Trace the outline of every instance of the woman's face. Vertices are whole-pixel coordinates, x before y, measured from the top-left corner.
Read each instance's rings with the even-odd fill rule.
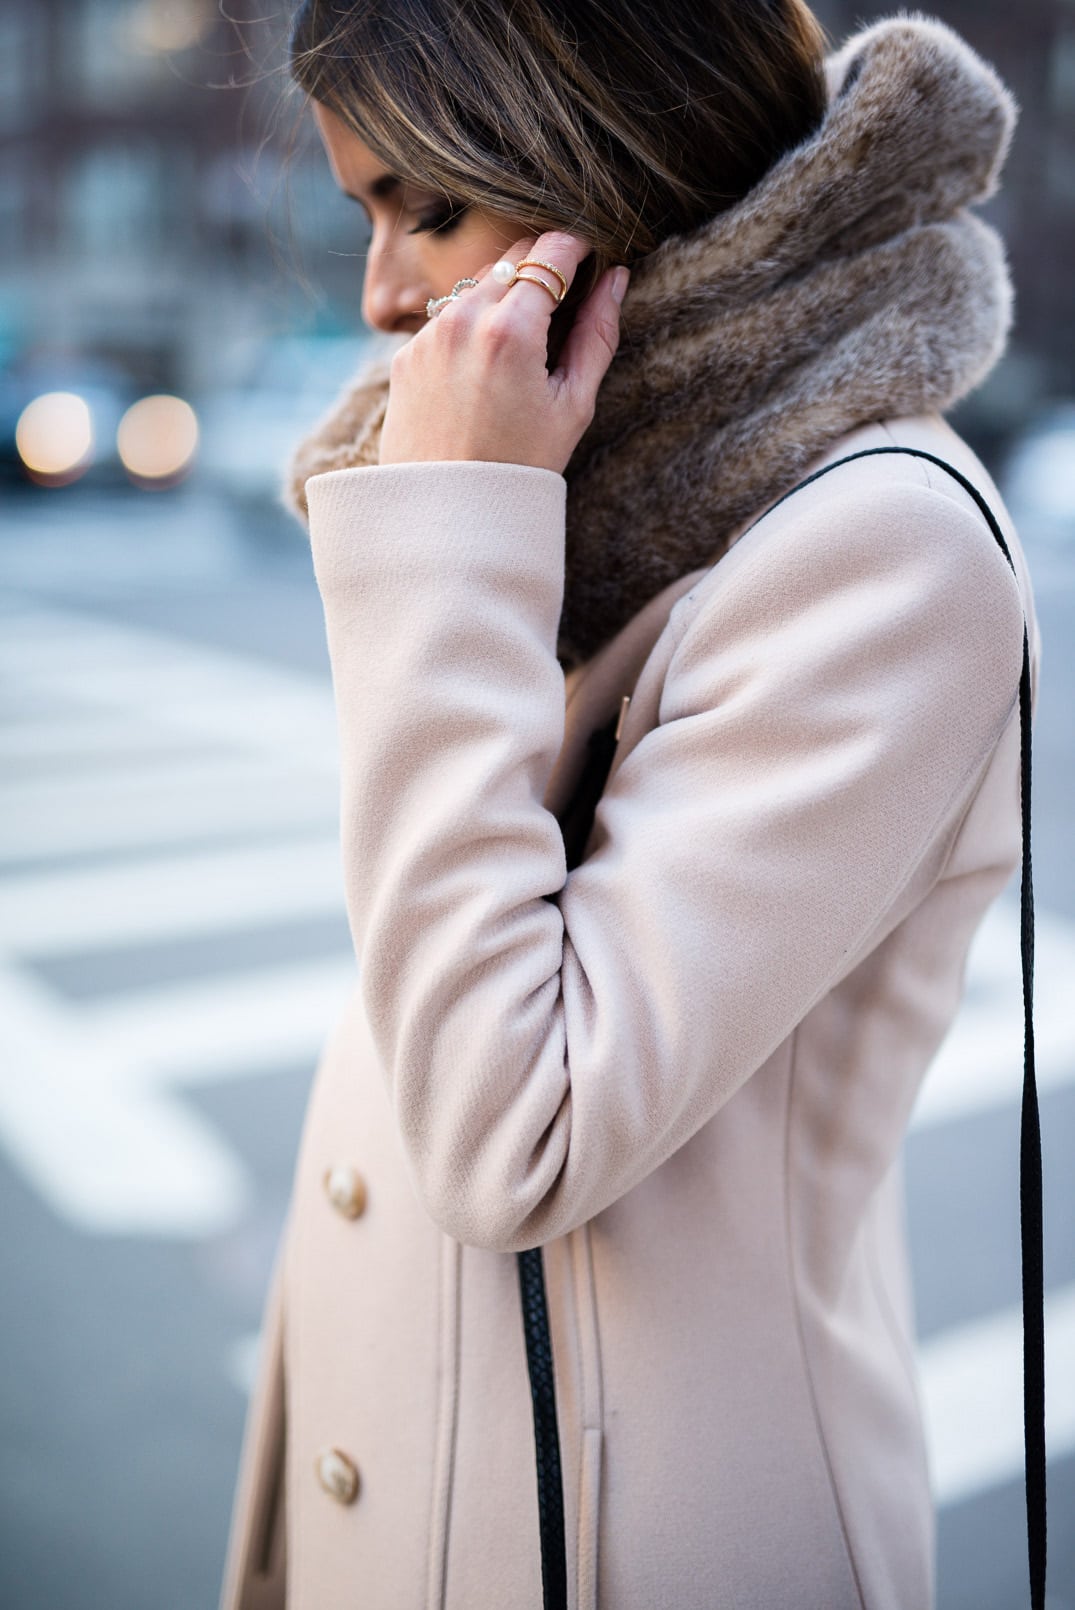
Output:
[[[334,179],[343,192],[359,202],[371,223],[372,235],[367,257],[362,300],[362,315],[371,328],[390,333],[415,333],[427,323],[425,308],[428,298],[448,294],[457,280],[480,271],[498,258],[527,231],[521,226],[494,220],[472,207],[445,223],[450,211],[442,195],[397,180],[333,111],[314,101],[314,114]]]

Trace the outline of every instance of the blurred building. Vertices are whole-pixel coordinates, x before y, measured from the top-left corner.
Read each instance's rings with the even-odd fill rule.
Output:
[[[360,243],[357,210],[340,205],[321,155],[300,139],[288,187],[282,165],[300,114],[297,99],[284,103],[282,12],[276,30],[240,22],[259,8],[214,0],[0,0],[0,360],[36,352],[90,354],[122,363],[139,385],[191,391],[224,379],[246,343],[280,332],[357,318],[360,265],[352,255]],[[298,266],[314,249],[303,286]]]

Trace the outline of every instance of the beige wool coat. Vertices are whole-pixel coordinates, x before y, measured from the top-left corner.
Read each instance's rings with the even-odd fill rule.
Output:
[[[957,1008],[970,938],[1019,860],[1018,686],[1025,612],[1036,696],[1040,638],[1019,538],[983,465],[938,414],[881,420],[833,441],[817,465],[870,445],[919,445],[970,476],[998,515],[1018,572],[1014,576],[973,502],[952,478],[913,457],[882,457],[844,466],[780,505],[719,559],[669,586],[566,680],[554,653],[563,577],[565,479],[551,471],[492,463],[426,463],[332,470],[308,481],[310,529],[340,718],[342,854],[360,981],[317,1067],[266,1316],[260,1371],[248,1415],[220,1606],[228,1610],[535,1610],[542,1603],[533,1432],[515,1251],[543,1245],[556,1378],[571,1610],[928,1610],[933,1601],[933,1519],[918,1392],[901,1182],[901,1145],[916,1092]],[[590,735],[630,699],[583,862],[567,876],[558,822]]]

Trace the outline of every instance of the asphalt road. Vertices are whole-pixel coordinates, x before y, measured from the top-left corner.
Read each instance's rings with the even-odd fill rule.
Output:
[[[22,1610],[214,1610],[264,1289],[284,1214],[307,1090],[323,1036],[354,975],[338,867],[335,727],[320,607],[302,534],[271,508],[238,515],[198,492],[93,497],[74,489],[8,499],[0,508],[0,1188],[3,1367],[0,1377],[0,1606]],[[940,1521],[938,1610],[1012,1610],[1027,1603],[1022,1483],[1018,1212],[1018,1097],[1021,1062],[1016,885],[983,924],[970,960],[966,1006],[927,1081],[907,1145],[907,1178],[923,1384]],[[1046,662],[1034,751],[1038,1041],[1046,1187],[1050,1481],[1050,1610],[1075,1607],[1075,863],[1071,853],[1075,663],[1075,552],[1023,531],[1037,586]]]

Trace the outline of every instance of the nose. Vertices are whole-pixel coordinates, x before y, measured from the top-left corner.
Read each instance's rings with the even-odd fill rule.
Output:
[[[425,303],[431,293],[423,288],[420,276],[415,273],[403,250],[388,243],[383,247],[371,247],[367,258],[362,295],[362,317],[371,328],[389,334],[416,330],[424,321]]]

